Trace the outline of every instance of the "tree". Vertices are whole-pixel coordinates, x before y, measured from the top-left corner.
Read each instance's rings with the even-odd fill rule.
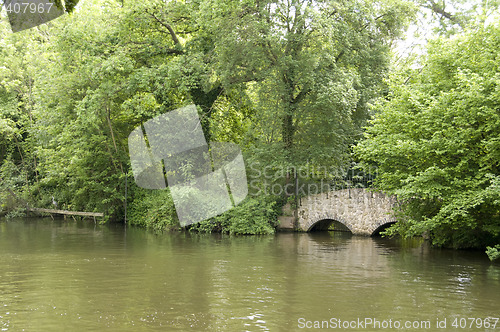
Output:
[[[379,189],[397,196],[402,205],[401,220],[390,229],[388,233],[409,236],[427,234],[435,245],[454,247],[479,247],[498,243],[500,236],[500,101],[498,54],[500,47],[500,29],[498,25],[491,25],[486,28],[478,27],[450,40],[439,38],[430,44],[423,68],[394,75],[391,86],[391,93],[386,100],[377,105],[378,114],[372,121],[365,134],[366,139],[356,146],[357,156],[366,164],[378,166],[380,171],[375,184]]]
[[[209,127],[212,105],[219,94],[217,84],[209,84],[209,71],[203,58],[204,52],[210,52],[210,42],[197,27],[194,19],[180,15],[190,11],[186,4],[160,1],[145,3],[134,1],[124,8],[112,2],[102,1],[92,1],[81,4],[77,13],[58,22],[52,31],[53,35],[45,50],[47,56],[43,65],[46,69],[39,75],[37,85],[37,120],[38,142],[37,153],[44,160],[39,168],[43,176],[42,186],[59,193],[64,201],[74,209],[99,210],[115,217],[120,216],[122,206],[124,177],[128,175],[127,137],[131,130],[153,117],[183,105],[194,102],[199,104],[205,133],[209,139],[211,131]]]
[[[2,47],[0,51],[0,57],[2,61],[0,72],[0,164],[0,178],[4,179],[0,184],[0,189],[6,189],[24,191],[29,195],[32,189],[30,185],[38,180],[36,169],[38,161],[34,152],[35,141],[31,132],[35,121],[33,112],[35,101],[34,90],[37,67],[42,53],[40,45],[46,41],[45,35],[47,28],[38,28],[18,34],[13,34],[5,20],[0,23],[0,37],[2,41]]]
[[[127,79],[134,68],[134,61],[125,53],[113,47],[116,43],[116,30],[119,20],[119,7],[115,4],[96,1],[82,4],[77,15],[63,17],[55,23],[49,33],[49,41],[44,45],[43,62],[38,68],[36,80],[36,103],[35,112],[36,122],[33,131],[37,139],[36,152],[40,160],[38,170],[42,178],[40,185],[42,192],[50,192],[57,197],[60,204],[68,209],[90,211],[102,211],[112,218],[117,218],[122,212],[127,154],[125,149],[127,133],[135,123],[129,123],[128,113],[120,108],[128,96]]]
[[[498,14],[499,3],[497,0],[491,1],[485,1],[445,0],[437,1],[435,0],[417,0],[416,2],[421,8],[424,16],[431,16],[434,22],[437,22],[436,31],[443,34],[450,35],[454,33],[461,32],[471,24],[476,24],[480,22],[484,23],[488,18]]]
[[[43,206],[54,193],[62,206],[72,209],[103,211],[117,219],[121,218],[125,178],[130,175],[127,148],[127,135],[142,123],[158,115],[191,103],[197,103],[206,140],[227,140],[240,143],[248,160],[278,168],[306,165],[339,166],[348,159],[350,144],[358,137],[369,112],[367,103],[378,95],[388,68],[391,44],[404,28],[411,5],[401,0],[382,0],[378,1],[350,0],[339,2],[295,0],[274,2],[205,0],[201,1],[130,1],[122,3],[96,0],[82,2],[73,13],[43,26],[36,40],[28,40],[28,47],[37,46],[37,56],[32,65],[33,91],[31,108],[34,122],[25,129],[32,141],[31,150],[37,161],[34,167],[40,179],[34,201]],[[132,188],[133,200],[161,204],[164,194],[148,194]],[[2,130],[8,134],[0,143],[12,147],[12,123],[4,120]],[[245,207],[275,206],[265,199],[257,205],[247,201]],[[29,176],[26,183],[34,183]],[[18,36],[25,39],[27,32]],[[168,224],[175,224],[174,217]]]
[[[127,3],[123,13],[123,21],[120,25],[119,43],[142,67],[143,73],[147,73],[150,78],[150,83],[155,86],[154,96],[163,112],[182,106],[189,102],[196,104],[199,108],[202,125],[207,141],[211,140],[210,120],[215,102],[218,97],[225,94],[214,71],[213,65],[214,37],[206,31],[200,18],[201,13],[204,9],[203,2],[168,2],[156,0],[144,3],[137,1]]]
[[[348,161],[349,147],[360,133],[360,128],[368,116],[367,103],[380,93],[381,82],[388,69],[391,42],[400,34],[412,9],[410,4],[401,1],[344,1],[340,2],[295,0],[274,2],[266,1],[248,1],[243,4],[216,0],[207,2],[204,23],[210,25],[205,28],[216,36],[217,73],[225,90],[229,87],[237,88],[249,95],[254,113],[247,138],[253,153],[253,160],[278,168],[290,169],[304,165],[339,166]]]

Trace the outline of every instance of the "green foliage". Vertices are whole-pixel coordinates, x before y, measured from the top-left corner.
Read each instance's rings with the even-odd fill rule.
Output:
[[[26,209],[21,207],[16,207],[8,212],[5,217],[8,219],[20,218],[21,217],[26,217]]]
[[[495,14],[498,15],[499,4],[498,0],[487,1],[475,0],[445,0],[441,1],[429,0],[415,0],[415,3],[420,6],[422,18],[426,20],[427,26],[424,28],[428,30],[431,28],[439,34],[450,36],[454,34],[462,32],[467,28],[475,24],[484,24],[487,19],[495,19]]]
[[[486,253],[491,261],[493,261],[497,259],[500,259],[500,245],[497,245],[493,247],[489,247],[491,246],[486,247]]]
[[[344,164],[348,160],[349,146],[360,132],[360,125],[365,121],[368,114],[367,103],[380,92],[382,78],[388,68],[390,40],[398,35],[413,11],[411,4],[403,1],[349,1],[339,4],[327,1],[307,2],[303,1],[269,2],[250,1],[242,5],[238,2],[213,0],[206,3],[204,14],[212,19],[204,22],[207,30],[217,36],[216,49],[216,60],[222,86],[240,90],[248,96],[252,110],[249,127],[244,143],[248,145],[250,154],[260,162],[275,168],[310,164],[325,166]]]
[[[406,80],[406,84],[402,84],[403,75],[395,75],[392,84],[390,97],[377,106],[378,113],[367,129],[365,140],[356,147],[357,156],[366,164],[379,167],[379,173],[375,183],[378,188],[397,196],[402,205],[399,222],[387,234],[399,233],[404,236],[427,234],[435,245],[451,247],[479,247],[500,239],[500,113],[500,68],[498,64],[498,53],[500,49],[500,27],[492,25],[486,28],[477,28],[450,40],[438,39],[431,43],[423,68],[413,71]]]
[[[178,230],[180,227],[175,210],[173,200],[168,189],[166,190],[147,190],[140,188],[135,188],[132,201],[128,206],[128,222],[132,225],[139,226],[154,230],[156,232]]]
[[[58,8],[64,9],[67,13],[69,13],[73,12],[75,8],[79,1],[80,0],[54,0],[54,2]]]
[[[0,112],[0,161],[5,188],[8,184],[36,207],[50,207],[52,195],[64,209],[104,212],[110,220],[124,220],[125,180],[130,168],[127,142],[128,134],[142,123],[160,114],[190,103],[198,104],[203,131],[207,140],[228,141],[240,144],[248,162],[275,169],[305,165],[338,166],[348,162],[351,143],[356,140],[368,115],[368,103],[382,92],[389,65],[391,42],[400,35],[415,9],[406,0],[350,0],[342,2],[293,0],[288,2],[258,1],[127,1],[89,0],[76,5],[79,1],[57,1],[73,15],[65,15],[46,25],[11,35],[7,22],[1,22]],[[269,197],[249,198],[237,208],[193,228],[224,231],[233,234],[254,234],[273,233],[278,204]],[[151,192],[134,187],[129,203],[130,222],[160,231],[179,228],[169,191]],[[195,190],[186,190],[185,196],[200,198]],[[280,177],[269,179],[271,183],[290,181]],[[208,208],[201,198],[200,205]]]
[[[277,203],[275,197],[265,196],[259,197],[247,197],[244,201],[234,208],[218,216],[190,226],[190,231],[203,232],[207,233],[214,232],[218,232],[238,235],[261,234],[273,234],[277,225],[277,217],[281,212],[280,206]]]

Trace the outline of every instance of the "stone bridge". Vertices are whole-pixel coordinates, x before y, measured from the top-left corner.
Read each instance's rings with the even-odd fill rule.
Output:
[[[373,235],[390,224],[397,222],[392,215],[392,209],[396,202],[395,197],[390,197],[378,192],[371,192],[361,188],[352,188],[316,194],[301,198],[299,202],[297,211],[293,211],[288,203],[283,209],[284,215],[279,218],[281,229],[296,230],[301,231],[326,230],[334,223],[336,228],[340,227],[350,231],[356,235],[364,235],[368,236]]]

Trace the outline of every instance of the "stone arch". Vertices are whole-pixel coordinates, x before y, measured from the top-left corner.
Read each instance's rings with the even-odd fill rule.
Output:
[[[352,234],[352,230],[345,224],[344,223],[334,219],[327,218],[325,219],[321,219],[311,224],[307,232],[322,231],[326,231],[330,230],[331,226],[334,225],[336,231],[344,232],[348,232]]]
[[[396,221],[390,221],[381,224],[374,229],[371,235],[372,236],[377,236],[381,234],[379,233],[383,231],[387,228],[396,223]]]
[[[317,214],[313,220],[309,220],[302,228],[304,231],[309,232],[313,230],[315,226],[319,223],[326,223],[326,221],[329,221],[338,223],[342,225],[348,230],[352,233],[352,222],[349,220],[347,220],[333,211],[332,210],[330,211],[326,211],[325,213]]]

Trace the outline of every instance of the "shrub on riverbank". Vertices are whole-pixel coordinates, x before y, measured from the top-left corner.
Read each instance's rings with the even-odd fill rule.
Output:
[[[166,190],[146,190],[138,187],[134,192],[134,200],[129,204],[128,217],[128,221],[131,225],[135,225],[153,230],[157,232],[176,230],[180,229],[179,221],[176,214],[172,197],[168,189]]]
[[[266,196],[264,197],[248,197],[240,204],[234,208],[220,215],[186,227],[190,231],[204,233],[224,233],[237,235],[264,234],[274,234],[277,223],[277,218],[280,212],[281,206],[277,201],[277,197]],[[134,191],[134,196],[128,207],[128,220],[129,224],[154,230],[156,232],[182,230],[177,217],[173,200],[169,190],[146,190],[138,188]]]
[[[267,196],[263,197],[247,197],[241,204],[230,210],[220,215],[190,226],[188,230],[197,232],[212,233],[218,232],[239,235],[273,234],[277,223],[277,218],[280,212],[281,206],[277,203],[276,197]]]
[[[486,253],[491,261],[493,261],[499,259],[500,259],[500,244],[493,247],[487,247]]]

